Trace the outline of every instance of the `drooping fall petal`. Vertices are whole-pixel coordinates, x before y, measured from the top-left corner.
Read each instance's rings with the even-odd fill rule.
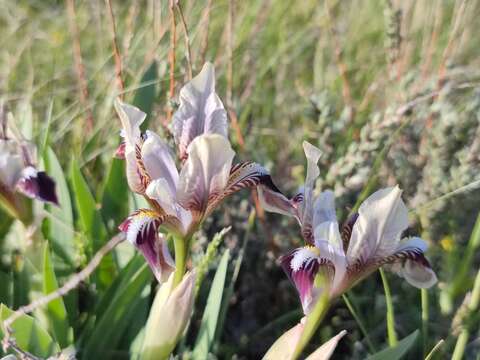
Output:
[[[189,145],[197,136],[204,134],[219,134],[224,137],[227,137],[228,130],[227,119],[227,115],[221,100],[215,92],[215,73],[213,65],[207,61],[203,67],[201,72],[188,83],[180,90],[180,105],[173,118],[173,132],[175,140],[179,148],[180,159],[186,159]]]
[[[413,286],[420,288],[430,288],[437,282],[437,278],[424,254],[427,249],[426,243],[421,239],[417,237],[414,237],[409,239],[402,241],[394,254],[381,260],[381,263],[386,264],[386,268],[391,271],[404,278]]]
[[[144,209],[136,211],[131,215],[119,226],[119,230],[125,233],[127,240],[141,251],[155,276],[160,283],[164,282],[173,271],[175,267],[174,262],[169,252],[164,236],[158,233],[158,228],[165,219],[152,210]]]
[[[408,226],[408,212],[406,207],[401,198],[401,190],[397,187],[383,189],[374,193],[363,202],[358,211],[358,218],[355,223],[352,230],[351,237],[347,253],[347,257],[350,263],[358,262],[362,263],[366,263],[373,258],[380,258],[392,254],[396,249],[399,243],[401,234]]]
[[[214,134],[209,134],[196,137],[189,146],[188,151],[188,158],[185,162],[180,173],[177,195],[178,202],[186,209],[203,213],[206,209],[210,197],[218,196],[226,187],[234,154],[230,144],[226,138],[220,135]]]
[[[267,170],[262,166],[253,162],[241,162],[243,163],[236,164],[231,167],[227,183],[225,186],[223,191],[218,194],[218,196],[211,196],[209,201],[208,208],[206,215],[210,214],[219,203],[228,196],[243,189],[256,187],[260,185],[267,188],[273,192],[279,192],[278,188],[274,184]]]
[[[17,189],[28,197],[55,204],[58,204],[58,201],[55,189],[55,184],[54,180],[50,177],[43,171],[38,171],[30,165],[22,171],[22,175],[21,179],[17,182]]]

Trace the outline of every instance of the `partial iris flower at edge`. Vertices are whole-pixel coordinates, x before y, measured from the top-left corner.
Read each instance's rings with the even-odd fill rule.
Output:
[[[278,193],[274,193],[264,187],[261,191],[261,200],[267,210],[294,216],[300,223],[306,246],[299,248],[280,258],[281,265],[297,289],[305,314],[309,313],[324,288],[328,288],[330,298],[338,297],[361,280],[382,266],[404,278],[412,285],[418,288],[429,288],[437,282],[437,278],[424,254],[428,246],[422,239],[415,237],[401,239],[401,235],[408,227],[408,211],[400,196],[402,192],[397,186],[380,190],[374,193],[361,204],[357,213],[350,217],[340,229],[336,216],[333,192],[328,190],[320,193],[317,197],[313,196],[314,183],[319,174],[317,163],[321,152],[311,144],[303,143],[308,163],[305,189],[291,200]],[[329,285],[325,287],[318,284],[319,276]]]
[[[37,170],[35,164],[36,152],[35,147],[32,143],[21,138],[19,134],[12,138],[7,137],[7,127],[5,124],[0,132],[0,194],[7,199],[12,199],[16,191],[28,197],[34,199],[55,204],[58,204],[54,180],[43,171]]]
[[[176,237],[189,238],[216,207],[229,195],[245,188],[250,188],[262,183],[273,192],[278,191],[273,184],[266,170],[258,164],[251,162],[244,162],[233,165],[234,152],[227,137],[227,116],[222,104],[215,92],[213,66],[207,62],[200,74],[180,90],[180,107],[174,115],[173,132],[178,147],[179,159],[175,161],[173,154],[166,142],[152,131],[141,132],[140,127],[146,116],[140,109],[116,100],[115,107],[122,123],[123,129],[121,134],[124,140],[116,154],[125,157],[128,184],[131,190],[145,197],[152,208],[137,210],[120,226],[120,230],[126,233],[129,241],[142,251],[158,280],[163,281],[164,275],[172,271],[171,266],[167,266],[161,271],[157,267],[169,262],[161,260],[169,258],[168,249],[157,243],[165,241],[158,236],[160,225]],[[178,170],[177,161],[181,166]]]

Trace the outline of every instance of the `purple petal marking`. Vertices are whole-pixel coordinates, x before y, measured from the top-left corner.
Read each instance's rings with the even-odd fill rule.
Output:
[[[159,235],[158,230],[163,218],[156,215],[153,211],[143,209],[135,212],[119,225],[119,230],[127,234],[127,240],[137,247],[142,253],[155,276],[160,283],[166,280],[174,268],[174,264],[169,253],[168,248],[162,235]]]
[[[32,167],[28,167],[24,169],[24,175],[17,184],[17,189],[28,197],[46,202],[50,202],[54,204],[58,205],[58,200],[55,189],[55,184],[54,180],[50,177],[43,171],[38,171]]]
[[[320,265],[317,259],[304,262],[298,270],[293,270],[292,265],[292,261],[295,255],[295,251],[280,258],[280,263],[283,269],[298,291],[304,312],[308,312],[312,299],[312,293],[315,277],[319,270]]]

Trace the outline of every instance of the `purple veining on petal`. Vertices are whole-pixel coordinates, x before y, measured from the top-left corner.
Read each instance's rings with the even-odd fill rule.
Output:
[[[295,251],[280,258],[280,263],[283,269],[296,288],[299,294],[302,305],[306,312],[312,300],[312,291],[315,277],[319,269],[319,263],[316,259],[312,259],[303,263],[301,267],[296,271],[292,269],[292,261],[295,254]]]

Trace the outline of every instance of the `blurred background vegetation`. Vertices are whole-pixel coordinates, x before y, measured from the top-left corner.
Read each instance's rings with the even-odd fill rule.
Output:
[[[111,104],[118,94],[148,113],[148,126],[171,139],[167,114],[176,105],[178,90],[188,79],[188,57],[195,75],[206,60],[216,63],[217,91],[230,112],[230,137],[240,159],[257,161],[270,169],[278,186],[291,196],[303,181],[305,161],[301,144],[304,139],[322,148],[320,188],[332,188],[338,197],[339,217],[345,216],[367,184],[372,188],[399,183],[410,209],[414,233],[420,233],[430,243],[429,256],[441,282],[426,295],[388,273],[393,299],[396,329],[400,339],[420,328],[423,335],[408,355],[417,360],[442,339],[446,341],[435,355],[439,359],[449,358],[461,329],[470,329],[464,358],[476,359],[480,348],[479,318],[468,313],[469,296],[479,264],[480,221],[474,229],[480,209],[480,63],[478,37],[480,1],[406,0],[323,1],[313,0],[210,0],[182,1],[174,9],[176,33],[173,94],[169,73],[172,27],[169,2],[150,0],[110,1],[90,0],[0,0],[0,98],[25,134],[39,146],[39,158],[58,183],[61,208],[37,206],[42,218],[34,225],[41,230],[41,238],[0,212],[0,302],[15,309],[44,293],[48,264],[53,264],[59,284],[84,266],[100,246],[116,233],[116,227],[140,201],[128,193],[121,162],[112,158],[119,141],[119,124]],[[260,358],[273,341],[302,317],[297,294],[275,261],[280,255],[301,244],[299,229],[293,220],[260,212],[251,223],[252,199],[246,191],[230,200],[213,216],[196,239],[194,263],[200,261],[210,239],[224,227],[232,227],[220,243],[218,253],[229,247],[231,257],[222,309],[210,357],[250,359]],[[84,359],[101,353],[104,358],[128,358],[136,353],[156,285],[142,261],[127,244],[120,245],[93,276],[65,298],[64,313],[52,325],[50,306],[34,316],[53,333],[60,347],[74,343]],[[342,329],[348,329],[333,358],[360,359],[386,346],[385,297],[380,276],[376,273],[348,294],[355,317],[342,298],[334,305],[314,342],[311,349]],[[206,300],[218,259],[213,261],[198,294],[199,310]],[[182,347],[186,356],[200,326],[202,313],[196,313]],[[119,58],[114,58],[113,39],[117,43]],[[51,247],[45,250],[44,238]],[[242,265],[237,277],[235,267]]]

